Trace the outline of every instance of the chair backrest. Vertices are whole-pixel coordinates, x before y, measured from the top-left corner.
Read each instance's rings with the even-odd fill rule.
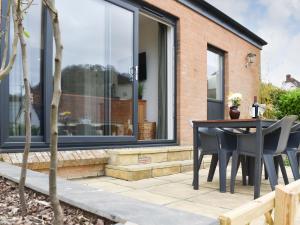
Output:
[[[222,130],[218,128],[199,128],[198,130],[199,134],[198,139],[198,145],[202,150],[203,152],[210,153],[218,153],[219,150],[229,150],[231,151],[236,150],[237,137],[235,133],[229,130]]]
[[[219,151],[220,147],[220,143],[218,138],[218,134],[220,131],[219,129],[215,128],[199,128],[198,131],[198,145],[201,149],[203,152],[210,153],[216,153]]]
[[[300,131],[296,131],[298,132],[291,132],[288,140],[287,148],[289,149],[300,150]]]
[[[229,128],[224,128],[226,129],[221,129],[221,131],[218,135],[220,143],[220,146],[222,150],[232,151],[236,150],[237,146],[237,134],[239,134],[244,131],[241,130]]]
[[[287,116],[282,119],[275,124],[273,125],[275,126],[265,129],[268,130],[269,128],[270,132],[271,133],[266,134],[265,139],[269,139],[269,142],[270,144],[272,140],[275,144],[277,140],[277,145],[275,151],[278,154],[282,153],[286,149],[291,130],[292,127],[297,118],[298,117],[293,115],[291,116]]]
[[[292,149],[300,151],[300,123],[298,123],[292,127],[287,146],[288,149]]]

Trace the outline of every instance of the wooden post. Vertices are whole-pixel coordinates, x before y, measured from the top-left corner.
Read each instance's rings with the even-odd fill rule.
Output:
[[[224,216],[220,216],[219,219],[220,225],[231,225],[231,221],[229,217]]]
[[[297,192],[289,191],[282,185],[278,185],[276,186],[275,195],[275,214],[274,218],[275,222],[275,225],[294,225],[295,223],[295,219],[297,207],[299,199]]]
[[[270,221],[269,225],[272,225],[273,220],[271,223],[272,218],[270,213],[274,207],[275,203],[275,193],[271,192],[259,198],[244,205],[240,207],[223,214],[219,218],[220,224],[223,225],[243,225],[250,224],[253,220],[258,218],[259,217],[264,215],[267,216],[268,221]],[[265,214],[268,213],[268,215]]]
[[[266,224],[270,225],[274,225],[274,222],[272,216],[272,211],[274,210],[270,210],[270,211],[265,213],[264,216],[265,216],[265,220]]]

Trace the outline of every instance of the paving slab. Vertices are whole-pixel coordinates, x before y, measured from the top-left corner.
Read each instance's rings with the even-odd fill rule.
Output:
[[[165,184],[145,189],[146,190],[152,193],[162,194],[162,195],[180,199],[183,199],[190,198],[197,195],[207,193],[211,191],[215,191],[213,189],[205,188],[201,188],[198,190],[193,190],[192,186],[190,185],[178,183],[167,183],[169,184]]]
[[[62,179],[58,179],[57,182],[59,199],[64,202],[70,204],[98,215],[123,224],[125,223],[129,224],[131,223],[139,225],[209,225],[218,224],[217,220],[208,217],[166,207],[141,201],[117,194],[105,191],[85,185]],[[28,170],[26,186],[29,188],[44,194],[48,194],[48,175]],[[19,181],[20,168],[7,163],[0,162],[0,176],[4,177],[15,182]]]
[[[135,189],[141,189],[148,188],[150,187],[159,185],[169,183],[169,181],[156,179],[157,178],[147,178],[149,179],[145,179],[136,181],[127,181],[119,179],[109,180],[108,181],[108,182],[122,186],[129,187]],[[100,180],[99,177],[98,180]],[[102,178],[101,179],[102,181]]]
[[[217,218],[224,213],[228,211],[228,209],[220,208],[221,207],[216,207],[205,204],[192,202],[184,200],[180,200],[182,201],[175,202],[168,205],[168,207],[176,209],[183,210],[194,213],[202,215],[204,214],[205,215],[213,218]]]
[[[172,182],[176,182],[189,180],[190,181],[192,179],[193,175],[191,174],[186,174],[181,173],[177,174],[166,176],[157,177],[156,179],[164,180]]]
[[[122,192],[122,196],[126,196],[143,201],[153,203],[159,205],[164,205],[169,204],[173,202],[177,202],[178,200],[178,199],[162,195],[158,194],[156,194],[143,190],[134,190],[132,191]]]

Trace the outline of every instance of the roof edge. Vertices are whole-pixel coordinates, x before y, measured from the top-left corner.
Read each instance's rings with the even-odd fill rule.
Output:
[[[207,2],[203,0],[178,0],[176,1],[180,3],[193,10],[212,21],[230,31],[248,42],[249,42],[259,48],[262,49],[262,47],[268,44],[266,41],[235,20]]]

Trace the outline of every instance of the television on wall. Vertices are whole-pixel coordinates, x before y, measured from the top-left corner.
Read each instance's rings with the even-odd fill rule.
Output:
[[[139,72],[138,77],[139,81],[145,81],[147,78],[147,71],[146,56],[146,52],[143,52],[139,53]]]

